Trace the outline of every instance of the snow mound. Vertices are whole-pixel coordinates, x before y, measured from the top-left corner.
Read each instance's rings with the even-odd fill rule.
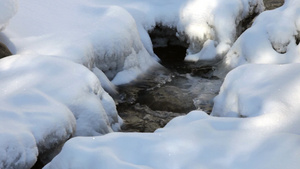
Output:
[[[299,15],[300,1],[296,0],[286,0],[283,6],[274,10],[266,11],[260,14],[255,20],[252,26],[241,35],[238,39],[225,57],[224,62],[224,66],[229,70],[234,68],[240,65],[248,63],[257,63],[280,64],[291,63],[300,61],[299,55],[300,49],[299,45],[298,45],[300,37],[299,33],[300,29],[300,19]]]
[[[158,130],[154,133],[113,133],[98,137],[77,137],[70,140],[65,144],[60,154],[44,167],[46,169],[69,168],[69,169],[82,168],[93,168],[97,169],[104,168],[116,169],[120,168],[125,169],[165,169],[188,168],[218,168],[229,169],[236,168],[251,169],[255,168],[260,169],[279,169],[283,168],[296,169],[299,165],[299,154],[300,148],[299,144],[300,139],[299,135],[293,134],[274,132],[267,132],[256,127],[246,126],[247,119],[227,118],[218,118],[210,116],[203,112],[197,111],[193,111],[186,116],[174,118],[165,128]]]
[[[1,91],[0,125],[0,133],[1,137],[0,144],[0,168],[31,168],[37,160],[37,156],[40,152],[40,158],[48,158],[43,156],[43,153],[51,153],[51,149],[56,149],[56,146],[62,144],[69,138],[70,138],[75,131],[75,119],[70,110],[64,105],[51,98],[40,91],[33,89],[23,90],[9,94],[2,93],[5,88]]]
[[[15,0],[0,0],[0,31],[4,29],[6,26],[9,20],[10,19],[14,16],[16,12],[18,7],[17,2],[19,1]]]
[[[212,0],[208,1],[200,0],[164,0],[163,2],[158,0],[148,0],[141,2],[137,0],[121,1],[123,0],[113,0],[109,1],[101,0],[101,4],[110,5],[117,5],[122,7],[128,11],[135,19],[138,26],[143,43],[149,53],[153,53],[151,42],[149,44],[149,36],[144,32],[150,31],[158,24],[177,29],[179,39],[186,40],[190,44],[187,52],[188,54],[186,58],[187,61],[212,60],[219,56],[224,56],[238,36],[237,30],[241,21],[251,15],[258,14],[264,10],[263,0]],[[212,51],[215,55],[206,56],[207,52],[201,52],[202,49],[206,51]],[[211,45],[203,45],[208,43]]]
[[[241,21],[251,15],[260,13],[264,10],[264,6],[262,0],[231,0],[227,1],[221,0],[206,1],[194,0],[189,0],[181,10],[180,17],[180,23],[177,27],[179,31],[186,33],[188,36],[188,40],[190,44],[187,54],[186,61],[193,61],[193,62],[205,60],[211,60],[222,57],[226,54],[236,39],[238,35],[238,28]]]
[[[219,56],[223,56],[229,49],[235,40],[237,35],[237,28],[241,21],[254,13],[260,13],[264,8],[262,0],[232,0],[228,1],[220,0],[207,1],[197,0],[167,0],[163,2],[159,1],[145,1],[141,2],[136,0],[124,1],[117,0],[107,1],[102,0],[98,1],[69,0],[62,2],[58,0],[50,1],[38,1],[30,0],[25,2],[21,1],[19,10],[16,16],[12,19],[8,29],[4,32],[12,42],[5,44],[16,54],[29,54],[33,53],[43,55],[52,55],[64,57],[85,65],[91,70],[97,68],[105,73],[105,75],[117,85],[129,82],[145,71],[150,67],[156,64],[152,46],[151,40],[147,32],[152,30],[156,24],[160,24],[177,29],[179,37],[188,41],[189,45],[187,60],[191,61],[206,60],[213,60]]]
[[[300,64],[277,65],[258,65],[252,64],[241,66],[229,72],[221,88],[220,94],[214,99],[215,105],[214,104],[212,115],[219,116],[242,117],[257,117],[266,119],[266,121],[259,125],[268,125],[268,123],[277,123],[277,130],[286,130],[295,133],[300,134],[299,127],[297,124],[300,124],[300,108],[298,101],[300,98],[299,91],[300,93],[300,79],[298,75],[300,71]]]
[[[141,42],[135,21],[129,13],[121,7],[115,6],[104,6],[98,2],[79,0],[69,0],[62,2],[58,0],[50,1],[38,1],[31,0],[27,1],[20,1],[18,14],[12,20],[5,33],[12,42],[12,44],[6,44],[15,54],[27,54],[54,55],[69,59],[77,63],[83,64],[92,71],[95,67],[104,72],[110,80],[114,79],[115,84],[125,83],[133,79],[140,74],[156,63],[146,50]],[[122,73],[115,80],[114,78],[118,73]],[[120,78],[126,74],[127,78]]]
[[[117,113],[114,101],[102,88],[100,83],[96,76],[83,66],[67,60],[52,56],[30,55],[15,55],[0,60],[0,78],[1,82],[0,87],[0,101],[1,105],[0,112],[0,133],[1,137],[0,146],[0,168],[30,168],[35,162],[38,154],[42,160],[48,161],[52,155],[56,155],[56,149],[71,137],[79,135],[84,136],[89,136],[100,135],[119,130],[122,121]]]

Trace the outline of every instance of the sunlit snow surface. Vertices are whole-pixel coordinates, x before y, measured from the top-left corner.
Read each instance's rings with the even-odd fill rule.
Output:
[[[0,101],[1,105],[0,116],[1,151],[0,162],[0,168],[27,168],[32,166],[35,162],[38,148],[40,153],[47,150],[55,149],[58,145],[63,143],[72,136],[92,136],[105,134],[119,128],[122,121],[118,116],[114,102],[110,96],[103,90],[97,77],[85,67],[70,61],[52,56],[30,55],[14,55],[0,60],[0,81]]]
[[[158,130],[154,133],[116,133],[103,136],[86,138],[78,137],[67,142],[62,151],[54,160],[45,167],[46,169],[67,168],[125,168],[166,169],[187,168],[208,169],[212,168],[233,169],[280,169],[284,168],[293,169],[299,168],[300,151],[299,140],[300,108],[298,102],[300,98],[300,76],[300,64],[292,64],[290,65],[250,65],[242,66],[230,72],[224,82],[220,93],[215,99],[215,105],[211,117],[202,111],[194,111],[185,116],[175,118],[162,129]],[[234,116],[232,117],[213,117],[215,116]],[[233,118],[239,116],[244,118]]]
[[[253,26],[240,37],[230,49],[236,38],[236,27],[242,19],[255,12],[260,13],[263,9],[262,0],[214,0],[210,1],[198,0],[151,0],[146,1],[130,0],[126,1],[112,0],[68,0],[64,1],[54,0],[28,0],[19,2],[19,10],[15,17],[11,18],[17,10],[16,0],[0,0],[0,29],[10,23],[0,35],[0,39],[16,55],[0,60],[0,101],[1,105],[0,112],[0,168],[30,168],[35,162],[38,154],[42,158],[47,158],[57,146],[73,136],[95,136],[118,130],[121,121],[116,112],[113,100],[102,88],[100,84],[108,90],[115,91],[110,79],[115,84],[122,84],[132,80],[156,63],[148,32],[158,23],[177,29],[179,38],[186,38],[190,43],[187,60],[193,61],[213,59],[231,50],[226,56],[225,65],[232,68],[247,62],[258,63],[285,63],[297,61],[299,54],[298,40],[299,22],[299,2],[295,0],[287,0],[285,5],[278,9],[263,13],[258,17]],[[297,105],[299,85],[298,75],[300,70],[298,64],[290,65],[248,65],[233,70],[226,78],[220,93],[215,100],[213,115],[234,117],[212,117],[200,111],[194,111],[186,116],[175,118],[166,127],[151,134],[123,133],[116,133],[95,137],[76,137],[66,143],[61,153],[44,168],[125,168],[160,168],[164,169],[189,168],[218,168],[239,169],[243,168],[280,169],[284,168],[295,169],[300,167],[299,109]],[[234,118],[236,116],[248,118]]]
[[[7,24],[8,24],[9,20],[10,19],[14,16],[18,8],[18,5],[17,0],[0,0],[0,31],[4,29]]]
[[[283,6],[279,8],[269,11],[264,12],[257,17],[254,22],[251,28],[245,31],[237,40],[226,56],[224,60],[224,66],[228,68],[228,69],[232,69],[243,64],[250,63],[282,64],[289,63],[300,62],[300,56],[299,58],[300,48],[299,44],[300,20],[300,1],[296,0],[286,0]]]
[[[297,102],[300,98],[299,91],[299,64],[292,64],[288,65],[246,65],[233,70],[227,76],[219,94],[216,98],[212,117],[200,111],[193,111],[186,116],[175,118],[166,127],[151,134],[147,133],[142,134],[134,133],[114,133],[99,137],[82,138],[78,137],[67,142],[62,151],[54,160],[45,167],[46,169],[57,168],[77,168],[81,166],[89,168],[142,168],[165,169],[188,168],[207,169],[213,168],[236,169],[246,168],[271,169],[280,169],[284,168],[297,169],[300,164],[299,107]],[[290,7],[290,13],[296,12],[294,7]],[[275,31],[270,36],[278,36]],[[90,157],[84,160],[81,155]],[[229,117],[213,117],[215,116],[231,116]],[[299,2],[294,1],[294,6]]]

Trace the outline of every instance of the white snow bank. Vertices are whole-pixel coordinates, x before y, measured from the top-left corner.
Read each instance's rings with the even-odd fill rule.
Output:
[[[118,73],[128,76],[127,78],[117,78],[113,80],[117,84],[124,83],[134,79],[138,75],[145,71],[151,66],[156,63],[145,49],[141,41],[136,25],[135,21],[129,13],[121,7],[115,6],[104,6],[99,2],[79,0],[68,0],[63,2],[58,0],[48,1],[41,1],[29,0],[27,1],[20,1],[18,14],[12,19],[10,24],[4,33],[12,42],[15,45],[7,44],[13,53],[20,54],[28,54],[53,55],[69,59],[86,66],[92,70],[96,67],[105,73],[109,79],[113,79]]]
[[[20,89],[14,92],[10,92],[8,88],[1,84],[2,87],[0,100],[1,105],[0,112],[1,119],[0,120],[0,168],[6,169],[7,168],[31,168],[36,161],[39,153],[41,159],[46,160],[56,148],[70,138],[75,131],[75,119],[71,111],[66,106],[43,93],[43,92],[36,89]],[[9,84],[2,82],[6,85],[18,85],[16,84]],[[43,156],[44,153],[48,153],[48,156]],[[2,75],[1,80],[4,80]]]
[[[286,0],[283,6],[274,10],[262,12],[255,20],[252,26],[241,35],[230,50],[226,56],[224,61],[224,65],[229,69],[231,69],[243,64],[250,63],[259,63],[278,64],[298,62],[300,61],[299,53],[300,51],[299,43],[300,19],[299,11],[300,5],[300,1],[296,0]]]
[[[119,123],[114,101],[102,88],[100,82],[96,76],[83,66],[69,61],[52,56],[28,55],[17,55],[15,56],[3,59],[0,63],[1,77],[1,85],[4,92],[8,94],[13,93],[17,94],[19,90],[34,89],[41,91],[47,95],[66,105],[73,113],[77,120],[76,135],[100,135],[112,131],[109,126],[113,125],[115,123]],[[109,117],[112,120],[108,120]]]
[[[169,122],[166,127],[158,130],[154,133],[114,133],[98,137],[80,137],[72,139],[65,144],[61,153],[48,164],[44,169],[68,168],[72,169],[85,167],[90,168],[130,169],[134,168],[147,169],[206,168],[239,169],[280,169],[284,168],[293,169],[299,168],[300,150],[300,108],[299,104],[300,96],[300,64],[275,65],[251,64],[238,67],[228,74],[222,86],[220,93],[214,100],[215,104],[211,116],[199,111],[194,111],[185,116],[176,118]],[[228,117],[213,117],[215,116],[230,116]],[[248,117],[246,118],[235,118],[237,117]]]
[[[39,150],[39,156],[43,159],[50,158],[52,151],[54,151],[70,137],[79,135],[83,136],[100,135],[113,131],[112,128],[118,130],[122,122],[117,113],[114,101],[102,88],[100,83],[96,76],[83,66],[67,60],[52,56],[30,55],[15,55],[0,60],[0,102],[1,106],[0,111],[0,133],[1,137],[0,142],[0,168],[30,168],[35,162]]]
[[[14,16],[17,10],[18,6],[17,7],[18,1],[16,0],[0,0],[0,31],[4,29],[7,24],[9,20],[10,19]]]
[[[300,64],[274,65],[255,65],[250,64],[250,65],[241,66],[231,71],[227,76],[221,88],[220,94],[214,100],[215,103],[212,114],[218,116],[249,117],[258,116],[259,119],[267,119],[264,122],[258,125],[267,125],[274,124],[274,130],[284,130],[298,134],[300,134],[298,123],[300,125],[300,107],[299,103],[300,97],[300,79],[298,75],[300,72]]]
[[[189,37],[190,46],[187,52],[187,56],[185,60],[195,62],[199,60],[212,60],[217,57],[221,57],[225,55],[228,51],[236,39],[238,35],[238,27],[240,22],[247,17],[255,13],[261,13],[264,9],[263,1],[259,0],[231,0],[227,1],[221,0],[204,1],[196,0],[191,0],[181,9],[180,20],[180,24],[178,27],[179,30],[186,33]]]
[[[37,1],[31,0],[20,2],[20,8],[16,16],[12,19],[10,24],[5,33],[15,46],[8,43],[6,45],[16,54],[31,53],[35,53],[43,55],[54,55],[63,57],[85,65],[92,70],[96,67],[105,73],[114,84],[120,84],[128,82],[132,80],[156,63],[150,55],[155,56],[153,52],[150,38],[147,32],[151,30],[157,23],[170,27],[177,28],[178,34],[181,38],[186,38],[190,43],[187,60],[193,61],[204,60],[211,60],[226,53],[236,38],[236,29],[241,20],[254,13],[260,13],[264,8],[262,0],[232,0],[228,1],[220,0],[207,1],[197,0],[186,0],[146,1],[141,2],[137,0],[122,1],[118,0],[107,1],[103,0],[98,1],[92,0],[87,1],[81,0],[72,1],[68,0],[62,2],[58,0],[50,1]]]
[[[174,118],[165,128],[158,130],[154,133],[114,133],[98,137],[77,137],[70,140],[65,144],[60,154],[53,159],[50,163],[46,165],[45,169],[52,169],[67,168],[71,169],[80,168],[93,168],[98,169],[102,168],[117,169],[121,168],[124,169],[166,169],[193,168],[198,169],[211,168],[234,169],[280,169],[284,168],[297,169],[300,164],[300,148],[299,143],[300,139],[300,135],[266,131],[259,128],[247,125],[247,119],[227,118],[220,118],[209,116],[206,113],[198,111],[193,111],[186,116]]]
[[[178,36],[183,39],[186,39],[190,44],[186,60],[195,62],[199,60],[212,60],[219,56],[225,55],[235,40],[237,35],[237,27],[241,21],[250,15],[262,12],[264,9],[263,0],[209,0],[211,1],[197,0],[147,0],[141,2],[137,0],[129,0],[125,1],[119,0],[111,0],[109,1],[101,0],[101,4],[122,6],[124,8],[134,17],[138,25],[143,43],[149,52],[151,53],[152,44],[150,47],[148,42],[149,36],[144,34],[144,29],[148,31],[150,30],[158,23],[168,27],[176,28],[178,32]],[[215,55],[206,56],[209,52],[201,52],[202,48],[206,51],[212,51]],[[205,43],[209,43],[213,45],[202,45]]]

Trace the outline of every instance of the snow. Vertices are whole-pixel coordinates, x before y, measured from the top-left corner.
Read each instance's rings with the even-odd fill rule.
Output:
[[[300,1],[294,0],[286,0],[283,6],[279,8],[261,13],[255,20],[252,26],[241,35],[230,50],[226,56],[224,62],[224,66],[230,70],[234,68],[243,64],[252,63],[281,64],[299,62],[299,55],[300,50],[299,46],[296,41],[297,38],[299,40],[300,23],[299,11],[300,5]]]
[[[264,8],[262,0],[238,0],[224,1],[220,0],[208,1],[191,0],[183,1],[178,0],[174,1],[168,0],[163,2],[159,1],[143,1],[143,3],[135,0],[123,1],[118,0],[106,1],[85,1],[81,0],[71,1],[35,1],[31,0],[26,2],[20,1],[19,10],[16,16],[12,19],[7,31],[4,32],[13,43],[14,46],[7,44],[10,49],[15,53],[21,54],[35,53],[43,55],[54,55],[63,57],[85,65],[91,69],[96,67],[105,73],[108,78],[116,85],[126,83],[132,80],[155,64],[155,54],[153,53],[151,41],[147,32],[151,30],[157,23],[170,27],[177,28],[178,36],[185,37],[190,44],[188,51],[189,55],[199,56],[192,61],[212,59],[227,52],[234,41],[236,37],[236,28],[240,21],[253,13],[260,13]],[[212,51],[215,55],[204,56],[206,52],[201,52],[202,45],[209,43],[209,45],[204,45],[204,50]],[[128,78],[123,78],[125,74]]]
[[[261,128],[247,125],[248,119],[212,117],[201,111],[193,111],[187,115],[173,119],[165,128],[157,130],[155,133],[114,133],[99,137],[77,137],[70,140],[65,144],[61,153],[52,160],[44,169],[73,168],[113,168],[131,169],[135,168],[144,169],[150,169],[203,168],[220,168],[229,169],[236,168],[250,169],[255,168],[262,169],[271,168],[279,169],[284,168],[295,169],[299,166],[300,148],[298,144],[300,140],[299,135],[288,133],[261,130]]]
[[[175,118],[163,128],[157,130],[153,133],[113,133],[98,137],[77,137],[70,140],[65,144],[60,154],[47,164],[45,169],[68,168],[119,168],[130,169],[134,168],[145,169],[202,168],[247,169],[280,169],[284,168],[297,169],[300,164],[300,148],[299,144],[300,138],[300,112],[299,101],[300,79],[298,75],[300,71],[300,63],[281,65],[249,64],[233,69],[226,77],[219,95],[214,99],[215,103],[211,117],[202,111],[192,111],[188,115]]]
[[[0,101],[1,105],[0,116],[0,129],[1,139],[0,143],[1,147],[0,168],[29,168],[35,163],[38,153],[42,160],[49,161],[49,156],[56,155],[57,146],[64,143],[70,137],[79,135],[84,136],[91,136],[100,135],[119,130],[122,123],[121,119],[117,113],[114,101],[102,88],[98,78],[84,66],[55,56],[27,55],[14,55],[0,60],[0,78],[1,82],[0,87]]]
[[[240,22],[248,16],[253,14],[262,12],[264,9],[263,0],[229,0],[231,1],[217,0],[204,1],[202,0],[166,0],[162,1],[156,0],[147,0],[142,2],[142,3],[136,0],[129,0],[125,1],[119,0],[114,0],[108,1],[102,0],[100,4],[111,5],[117,5],[122,7],[128,11],[133,16],[137,23],[142,41],[149,53],[153,52],[149,43],[149,36],[144,34],[145,30],[150,32],[158,23],[164,26],[177,29],[178,37],[187,40],[189,44],[189,47],[187,51],[188,55],[194,55],[193,59],[189,59],[189,57],[185,60],[195,62],[210,59],[208,60],[213,60],[224,55],[229,49],[235,40],[237,35],[237,28]],[[209,43],[211,40],[215,44],[214,49],[208,44],[209,49],[203,48],[205,50],[213,50],[216,54],[213,56],[203,56],[204,54],[200,52],[204,43]]]
[[[219,94],[215,99],[212,117],[201,111],[194,111],[185,116],[173,119],[167,126],[152,133],[111,133],[119,130],[123,120],[118,116],[114,101],[106,91],[116,95],[115,85],[127,83],[157,64],[157,58],[153,52],[151,40],[147,32],[152,30],[158,24],[177,29],[177,36],[189,43],[186,60],[195,62],[218,59],[227,53],[224,63],[225,67],[231,69],[246,63],[260,63],[277,64],[298,62],[299,48],[298,44],[300,27],[299,12],[300,3],[296,0],[287,0],[282,8],[264,12],[257,17],[252,27],[246,31],[236,40],[241,21],[254,13],[260,13],[264,10],[263,0],[213,0],[209,1],[199,0],[146,0],[142,2],[137,0],[67,0],[63,1],[55,0],[28,0],[19,2],[18,13],[11,19],[17,9],[17,0],[0,0],[0,29],[7,28],[0,34],[0,38],[15,55],[0,60],[0,117],[0,168],[31,168],[38,156],[45,162],[51,160],[63,146],[62,150],[44,169],[59,168],[153,168],[157,169],[196,168],[235,168],[280,169],[284,168],[295,169],[300,165],[299,109],[297,105],[299,89],[299,64],[277,65],[247,65],[236,68],[228,74]]]
[[[135,21],[129,13],[123,8],[116,6],[105,7],[98,2],[78,0],[72,2],[71,0],[62,2],[58,0],[54,1],[37,1],[32,0],[28,1],[19,1],[19,11],[11,21],[8,27],[4,33],[10,40],[12,44],[6,44],[11,51],[16,54],[28,54],[53,55],[65,58],[84,65],[92,70],[96,67],[105,73],[107,77],[111,80],[119,73],[127,75],[129,74],[131,78],[127,78],[115,79],[115,84],[127,83],[132,80],[152,66],[156,64],[156,62],[145,49],[140,39]]]
[[[18,6],[17,0],[0,0],[0,31],[4,29],[8,23],[10,18],[11,19],[14,16],[17,10]]]
[[[300,134],[298,127],[300,116],[299,112],[300,108],[298,102],[300,96],[298,93],[299,89],[300,79],[297,74],[300,72],[299,64],[273,65],[264,65],[248,64],[250,65],[241,66],[235,69],[228,74],[223,84],[219,95],[215,99],[215,105],[212,114],[217,116],[248,117],[257,117],[267,119],[264,125],[268,125],[268,123],[276,123],[276,130],[285,130],[293,133]]]

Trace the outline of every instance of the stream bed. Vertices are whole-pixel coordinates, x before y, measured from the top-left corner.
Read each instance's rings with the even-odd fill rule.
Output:
[[[177,116],[184,115],[193,110],[203,110],[209,114],[211,112],[213,104],[213,99],[218,93],[223,80],[213,76],[214,67],[210,66],[194,67],[187,63],[181,62],[175,62],[177,63],[165,64],[159,68],[155,68],[131,83],[126,85],[118,86],[119,94],[118,98],[116,99],[118,112],[124,121],[122,131],[127,132],[152,132],[159,128],[163,127],[172,119]]]

